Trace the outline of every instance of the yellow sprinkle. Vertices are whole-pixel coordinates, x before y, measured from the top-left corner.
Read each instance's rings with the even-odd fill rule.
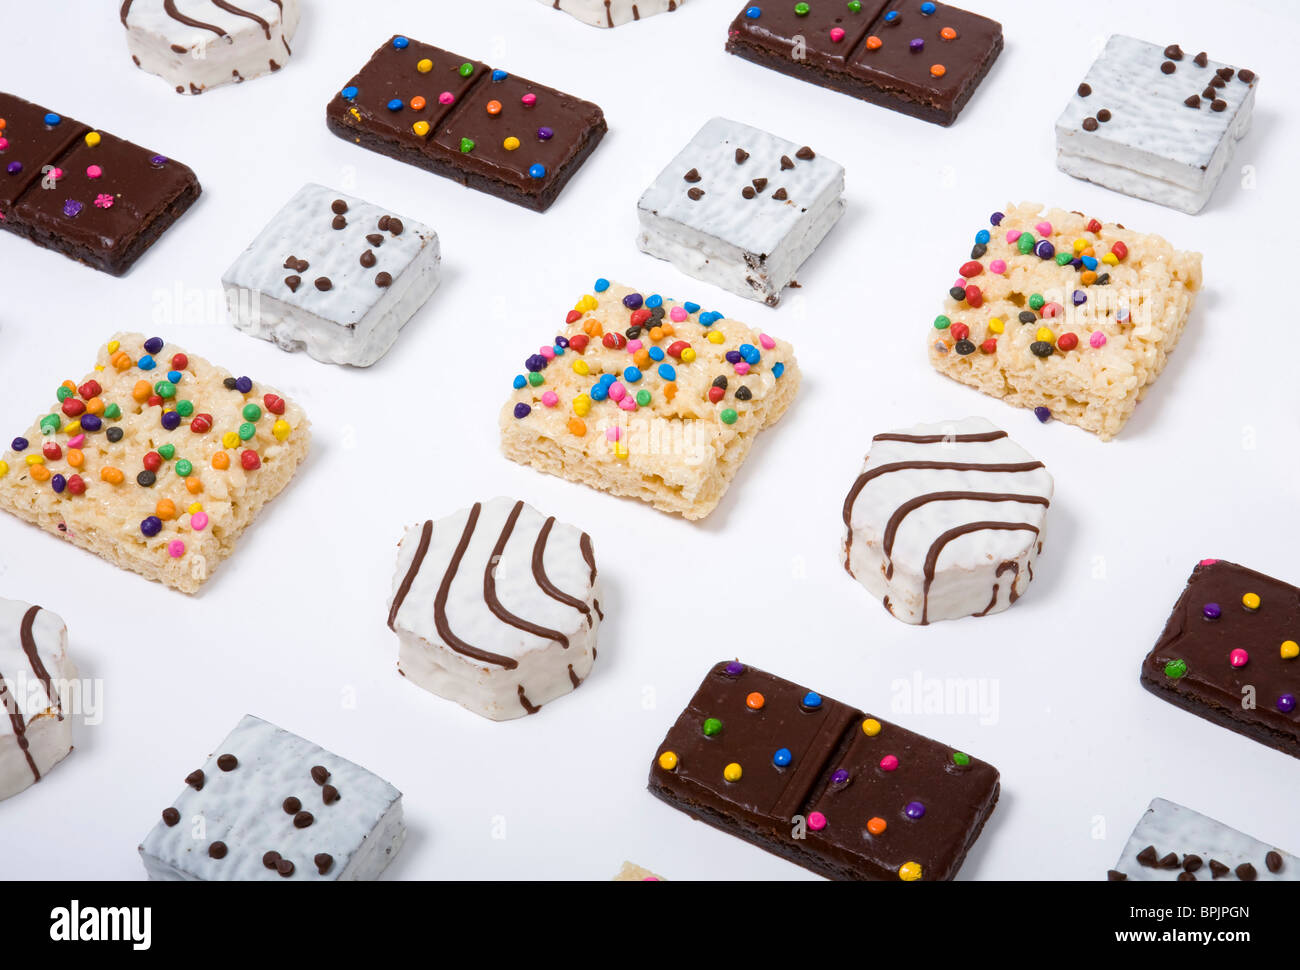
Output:
[[[32,454],[25,456],[24,461],[29,466],[43,465],[45,460],[43,456],[39,454]]]
[[[1088,241],[1081,238],[1074,240],[1073,247],[1074,251],[1076,254],[1080,253],[1089,246]]]
[[[187,508],[187,513],[191,515],[197,514],[203,510],[203,507],[201,503],[196,502],[190,504]]]
[[[238,447],[241,440],[236,432],[227,432],[223,434],[222,441],[223,447],[230,449]]]
[[[683,363],[689,363],[695,360],[697,355],[693,348],[687,347],[681,351],[681,359]]]
[[[592,404],[592,400],[587,394],[583,393],[574,398],[572,405],[573,410],[576,415],[580,417],[585,417],[589,412]]]
[[[87,146],[93,148],[100,144],[101,140],[101,135],[95,131],[91,131],[84,136],[84,141]]]
[[[988,330],[993,333],[998,334],[1002,334],[1004,331],[1004,323],[1002,319],[997,317],[991,317],[988,323]]]
[[[575,310],[581,313],[588,312],[597,308],[599,304],[596,298],[589,294],[582,297],[575,306]]]
[[[429,122],[421,120],[414,123],[413,128],[414,133],[421,137],[427,136],[430,130]]]
[[[0,478],[2,478],[8,473],[9,467],[6,461],[0,460]]]
[[[421,73],[429,73],[433,68],[433,63],[431,59],[425,58],[417,62],[417,71]]]
[[[581,376],[587,376],[590,371],[589,365],[584,360],[575,360],[573,363],[572,368],[575,373]]]
[[[81,425],[79,420],[73,420],[64,425],[62,429],[62,433],[68,435],[74,435],[81,432]]]
[[[898,872],[900,880],[905,881],[919,881],[922,877],[922,868],[920,864],[909,861],[900,866]]]
[[[1050,343],[1054,343],[1055,339],[1055,334],[1049,327],[1039,327],[1035,335],[1037,340]]]
[[[116,340],[108,342],[107,351],[110,355],[114,353],[120,348],[120,342]]]
[[[722,344],[725,340],[725,336],[720,331],[712,330],[708,333],[707,338],[709,342],[716,344]]]
[[[873,718],[867,718],[862,723],[862,729],[865,734],[870,737],[874,737],[880,734],[882,730],[882,726],[880,722]]]
[[[103,365],[96,364],[94,368],[96,372],[101,372],[105,370]]]
[[[668,771],[675,769],[679,762],[677,754],[672,751],[665,751],[658,757],[658,763],[661,768]]]
[[[520,146],[520,140],[516,137],[512,136],[507,138],[503,142],[503,147],[508,151],[512,151],[517,150]]]
[[[1116,266],[1118,263],[1118,258],[1112,253],[1106,253],[1101,259],[1102,262],[1110,266]]]
[[[354,117],[354,119],[360,121],[361,117],[359,112],[357,108],[351,107],[349,110],[350,115]]]
[[[276,440],[283,442],[288,439],[292,431],[291,425],[285,419],[279,419],[272,425],[272,433]]]
[[[1244,608],[1252,612],[1258,610],[1261,604],[1261,599],[1258,594],[1251,592],[1247,592],[1242,597],[1242,603]]]
[[[615,444],[614,454],[616,458],[623,460],[628,459],[629,453],[625,443],[621,440]]]
[[[1300,644],[1292,640],[1287,640],[1282,643],[1280,652],[1282,659],[1294,659],[1300,655]]]
[[[723,773],[724,779],[730,782],[737,782],[742,776],[742,768],[740,764],[733,762],[725,767]]]

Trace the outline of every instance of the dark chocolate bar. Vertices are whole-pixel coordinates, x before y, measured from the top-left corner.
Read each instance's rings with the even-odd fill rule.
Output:
[[[831,879],[952,880],[992,812],[1000,792],[999,772],[987,763],[763,671],[734,661],[715,664],[661,745],[650,772],[649,789],[656,796],[688,814]]]
[[[0,227],[112,275],[122,275],[200,195],[201,186],[190,168],[167,157],[0,91]]]
[[[465,185],[537,211],[546,211],[608,130],[602,110],[594,104],[406,37],[396,36],[376,51],[357,75],[329,103],[326,114],[329,130],[366,148],[428,170]]]
[[[774,70],[933,123],[950,126],[1000,54],[1004,42],[999,22],[941,3],[918,0],[758,0],[747,5],[731,24],[726,47],[727,51]]]
[[[1150,692],[1201,717],[1295,757],[1300,757],[1300,710],[1296,709],[1300,686],[1300,589],[1234,563],[1206,558],[1195,567],[1157,643],[1142,663],[1141,682]]]

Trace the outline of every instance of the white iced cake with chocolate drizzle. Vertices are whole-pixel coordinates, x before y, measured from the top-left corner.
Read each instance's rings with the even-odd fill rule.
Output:
[[[227,271],[223,278],[234,325],[243,332],[270,341],[287,351],[303,350],[319,361],[365,367],[374,364],[390,349],[402,328],[438,288],[440,280],[440,246],[437,234],[427,226],[401,218],[374,205],[317,184],[308,184],[297,192]]]
[[[1205,52],[1189,55],[1176,44],[1163,47],[1119,34],[1110,37],[1104,49],[1070,99],[1056,123],[1057,165],[1062,171],[1116,191],[1194,214],[1204,207],[1232,157],[1234,147],[1250,127],[1258,79],[1254,72],[1210,60]]]
[[[598,27],[610,28],[642,19],[655,14],[675,11],[686,0],[539,0],[554,8],[567,13],[587,24]]]
[[[1041,463],[984,418],[973,417],[957,421],[916,426],[875,436],[863,467],[844,504],[843,516],[847,534],[840,553],[848,572],[880,600],[893,616],[916,625],[971,615],[983,616],[1006,609],[1024,593],[1033,577],[1033,564],[1041,549],[1045,521],[1053,491],[1053,479]]]
[[[18,793],[37,782],[72,750],[71,712],[66,705],[66,694],[78,675],[67,654],[67,629],[58,615],[25,602],[0,598],[0,738],[0,801]]]
[[[715,117],[704,126],[642,196],[638,204],[640,227],[637,244],[646,253],[668,261],[685,274],[774,307],[801,267],[844,213],[844,167],[806,147],[735,121]]]
[[[408,528],[400,544],[388,623],[400,639],[398,670],[415,684],[495,721],[536,713],[546,703],[579,687],[594,664],[601,613],[596,565],[589,535],[544,515],[523,502],[498,497],[441,519]]]
[[[184,789],[138,848],[151,880],[222,881],[273,880],[320,881],[373,880],[379,876],[399,851],[405,835],[400,791],[367,770],[260,718],[246,714],[203,766],[187,775]]]
[[[248,80],[281,69],[292,55],[291,43],[299,23],[299,0],[121,0],[120,19],[127,32],[127,46],[137,67],[164,78],[179,94],[194,95],[223,84]]]

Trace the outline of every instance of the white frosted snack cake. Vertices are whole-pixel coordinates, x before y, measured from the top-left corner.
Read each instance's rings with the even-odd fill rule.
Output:
[[[800,374],[791,345],[700,305],[637,292],[599,278],[592,293],[581,297],[554,338],[525,360],[526,373],[514,377],[514,390],[499,416],[505,456],[543,472],[623,496],[641,499],[661,510],[696,520],[712,512],[749,452],[756,435],[782,417],[798,391]]]
[[[1231,881],[1300,881],[1300,858],[1238,831],[1213,819],[1166,799],[1156,797],[1150,804],[1131,835],[1115,866],[1108,874],[1109,881],[1210,881],[1224,879]]]
[[[688,275],[773,307],[779,304],[783,290],[794,282],[797,271],[843,215],[844,167],[809,148],[735,121],[715,117],[705,124],[639,200],[639,248],[669,262]]]
[[[686,0],[540,0],[549,6],[569,14],[587,24],[608,29],[660,13],[675,11]]]
[[[614,876],[613,881],[663,881],[661,877],[647,869],[626,860],[618,873]]]
[[[587,533],[543,515],[522,501],[498,498],[407,529],[400,545],[387,624],[400,638],[398,670],[415,684],[493,720],[505,720],[535,713],[545,704],[579,687],[595,661],[601,613],[598,575],[591,541]]]
[[[401,793],[387,782],[359,766],[259,718],[246,714],[203,766],[186,776],[185,788],[138,847],[149,878],[157,880],[226,881],[268,880],[333,881],[373,880],[379,876],[398,852],[405,838]]]
[[[0,598],[0,800],[13,796],[39,781],[72,750],[72,713],[64,696],[78,674],[67,654],[67,629],[62,619],[54,613],[24,602]]]
[[[920,425],[875,436],[861,472],[845,500],[843,516],[847,532],[840,554],[846,570],[875,596],[898,619],[915,624],[996,613],[1008,608],[1025,592],[1033,577],[1033,566],[1041,548],[1054,482],[1041,463],[984,418],[972,417],[957,421]]]
[[[1177,251],[1165,239],[1074,213],[1026,202],[992,214],[989,228],[979,230],[929,334],[929,359],[938,371],[1010,404],[1033,409],[1042,422],[1052,417],[1084,428],[1106,441],[1119,433],[1148,389],[1158,378],[1181,335],[1202,282],[1200,253]]]
[[[1163,48],[1125,35],[1113,34],[1056,121],[1057,166],[1066,173],[1120,192],[1193,214],[1204,208],[1232,157],[1235,145],[1250,128],[1258,78],[1254,72],[1211,61],[1205,53],[1188,55],[1176,44]]]
[[[299,406],[246,376],[236,376],[159,338],[121,332],[100,349],[94,369],[81,382],[66,380],[54,390],[42,417],[0,453],[0,508],[115,564],[187,593],[195,593],[224,559],[264,505],[283,490],[310,449],[309,421]]]
[[[299,23],[299,0],[122,0],[119,17],[126,31],[128,49],[137,67],[161,77],[181,94],[196,95],[219,85],[244,81],[281,69],[292,55],[291,43]]]
[[[367,202],[316,184],[307,184],[292,197],[222,277],[235,326],[243,332],[270,341],[287,351],[303,350],[319,361],[364,367],[372,365],[389,350],[403,327],[436,290],[440,280],[440,248],[437,234],[427,226],[401,218]]]

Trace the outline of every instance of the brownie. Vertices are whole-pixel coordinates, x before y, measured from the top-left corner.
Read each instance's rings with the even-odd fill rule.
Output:
[[[1003,47],[1001,24],[988,18],[930,0],[809,0],[797,4],[794,0],[749,3],[731,23],[726,50],[769,68],[936,124],[951,125],[997,58]]]
[[[832,879],[951,880],[994,809],[999,793],[999,772],[988,763],[741,662],[716,663],[662,743],[650,770],[649,791],[695,818]]]
[[[1293,756],[1300,757],[1300,710],[1296,710],[1300,681],[1300,589],[1234,563],[1211,559],[1201,561],[1194,569],[1157,642],[1142,664],[1141,683],[1152,693],[1203,718]]]
[[[602,110],[596,105],[475,61],[399,35],[386,42],[326,107],[327,126],[336,134],[371,150],[426,169],[470,187],[538,211],[546,211],[608,130]]]
[[[121,276],[199,196],[201,188],[192,170],[172,159],[0,91],[0,227],[110,274]]]

